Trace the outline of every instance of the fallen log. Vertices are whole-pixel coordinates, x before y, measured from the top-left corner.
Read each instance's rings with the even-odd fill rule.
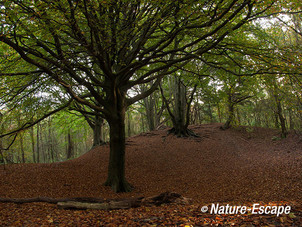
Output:
[[[0,198],[0,202],[3,203],[12,203],[21,204],[25,203],[42,202],[54,204],[56,204],[59,202],[75,201],[82,202],[100,203],[104,202],[104,199],[87,197],[83,197],[67,198],[63,198],[59,199],[47,197],[36,197],[32,198]]]
[[[55,204],[60,208],[65,209],[99,209],[103,210],[126,209],[133,208],[143,206],[151,206],[153,205],[158,206],[163,204],[167,204],[171,203],[176,204],[190,204],[192,200],[184,197],[177,193],[171,192],[166,192],[159,195],[151,197],[143,198],[145,197],[134,198],[118,199],[106,200],[98,198],[84,197],[70,198],[66,198],[58,199],[46,197],[24,198],[14,198],[16,199],[8,198],[0,198],[0,202],[6,202],[22,204],[22,203],[43,202]]]
[[[139,207],[141,204],[141,199],[137,198],[136,199],[116,201],[112,201],[100,203],[92,203],[73,201],[61,202],[57,203],[57,205],[59,208],[68,209],[97,209],[106,210],[123,209],[127,209],[135,207]]]
[[[147,205],[154,205],[159,206],[159,205],[172,203],[177,204],[182,204],[184,205],[189,204],[193,201],[191,199],[184,197],[181,195],[177,193],[173,192],[164,192],[159,195],[151,197],[144,198],[142,201],[142,204],[146,206]]]

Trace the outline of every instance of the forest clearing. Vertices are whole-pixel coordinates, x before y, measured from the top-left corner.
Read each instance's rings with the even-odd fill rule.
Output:
[[[47,164],[15,164],[0,168],[0,187],[1,197],[14,198],[27,198],[40,197],[63,198],[81,197],[112,198],[124,198],[153,196],[168,191],[178,193],[193,200],[191,205],[168,205],[133,208],[128,210],[99,211],[95,210],[83,211],[58,209],[56,205],[43,203],[30,203],[26,204],[0,203],[0,225],[37,225],[42,224],[56,226],[67,224],[73,226],[85,224],[89,225],[126,224],[134,226],[157,224],[165,225],[169,224],[200,225],[210,220],[219,223],[255,224],[259,223],[266,224],[272,223],[301,225],[302,179],[301,175],[302,167],[301,149],[302,135],[292,133],[286,139],[275,141],[271,139],[278,134],[277,130],[257,128],[248,131],[246,127],[239,127],[224,131],[219,128],[222,124],[207,124],[189,127],[201,137],[195,138],[177,138],[171,135],[167,135],[167,129],[154,131],[136,136],[127,138],[126,175],[135,189],[128,193],[116,194],[102,184],[105,180],[109,152],[108,145],[95,148],[78,158],[66,162]],[[219,216],[201,213],[199,209],[202,205],[212,203],[249,204],[256,202],[267,204],[271,202],[281,202],[281,204],[293,204],[293,216],[279,217],[266,215],[259,219],[259,215],[241,216],[236,217],[231,215]]]

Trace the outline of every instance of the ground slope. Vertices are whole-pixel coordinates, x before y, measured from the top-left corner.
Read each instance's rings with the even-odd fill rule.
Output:
[[[18,198],[44,196],[57,198],[66,197],[100,197],[105,198],[143,196],[151,196],[167,191],[174,191],[192,199],[197,203],[228,201],[259,201],[302,200],[302,138],[294,134],[290,135],[287,139],[274,141],[271,139],[279,133],[270,129],[240,127],[224,131],[219,129],[220,124],[210,124],[191,127],[201,138],[177,138],[171,135],[167,136],[167,130],[159,130],[132,137],[127,140],[126,163],[126,173],[128,181],[135,186],[135,190],[130,193],[114,194],[111,189],[102,185],[106,178],[109,153],[108,146],[97,147],[76,159],[61,163],[45,164],[18,164],[7,166],[5,170],[0,166],[0,197]]]
[[[76,159],[61,163],[45,164],[18,164],[6,166],[5,170],[0,165],[0,197],[15,198],[44,196],[57,198],[68,197],[98,197],[105,198],[151,196],[167,191],[174,191],[194,200],[194,205],[167,205],[156,207],[143,207],[120,210],[107,211],[101,210],[59,210],[55,204],[37,203],[20,204],[8,203],[0,203],[0,226],[136,226],[203,226],[207,225],[216,226],[302,226],[302,137],[294,133],[284,140],[271,140],[278,135],[278,131],[269,129],[240,127],[224,131],[220,130],[220,123],[190,127],[199,134],[201,138],[177,138],[171,135],[167,136],[167,130],[154,131],[129,138],[127,142],[127,159],[126,167],[127,179],[135,186],[135,190],[130,193],[114,194],[111,189],[101,185],[106,179],[109,152],[108,145],[96,148]],[[250,206],[255,202],[265,205],[291,205],[291,214],[281,216],[254,214],[230,215],[202,213],[200,208],[205,205],[228,203],[235,205],[242,205]]]

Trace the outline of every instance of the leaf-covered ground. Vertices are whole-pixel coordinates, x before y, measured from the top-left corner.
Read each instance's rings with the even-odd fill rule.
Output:
[[[195,132],[199,134],[201,138],[176,138],[171,135],[167,136],[167,130],[154,131],[129,138],[127,142],[126,173],[128,181],[135,186],[135,190],[130,193],[115,194],[108,188],[101,184],[106,180],[108,157],[108,146],[103,146],[90,151],[79,158],[67,162],[50,164],[16,164],[0,168],[0,197],[9,198],[25,198],[43,196],[56,198],[71,197],[130,198],[128,197],[154,196],[166,191],[173,191],[193,199],[193,205],[167,205],[156,207],[143,207],[126,210],[102,211],[85,211],[63,210],[57,209],[55,205],[40,203],[22,204],[0,203],[0,226],[24,226],[45,225],[62,226],[67,225],[74,226],[109,225],[128,224],[132,226],[153,225],[197,225],[202,226],[206,224],[261,226],[269,225],[276,226],[301,226],[302,176],[302,137],[293,133],[286,139],[280,140],[272,140],[279,132],[270,129],[241,127],[223,131],[219,129],[220,124],[211,124],[191,127]],[[200,207],[213,203],[226,203],[251,205],[256,202],[262,204],[277,203],[288,204],[292,206],[291,214],[278,217],[274,215],[213,215],[201,212]]]

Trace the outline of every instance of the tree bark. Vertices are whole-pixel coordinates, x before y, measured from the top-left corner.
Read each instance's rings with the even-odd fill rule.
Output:
[[[225,130],[230,128],[234,122],[235,120],[235,109],[236,105],[237,105],[247,99],[253,96],[246,95],[242,95],[239,93],[237,93],[237,94],[231,91],[229,91],[228,94],[228,118],[224,125],[222,126],[221,127],[222,130]],[[239,111],[238,113],[238,119],[239,117]]]
[[[194,88],[190,96],[190,100],[188,101],[187,102],[186,92],[186,88],[184,84],[182,82],[179,77],[175,76],[174,79],[172,88],[173,90],[174,102],[174,106],[173,113],[169,105],[168,101],[165,97],[163,91],[161,87],[162,98],[166,105],[166,107],[171,118],[173,124],[173,128],[169,130],[169,133],[171,133],[179,137],[197,136],[192,130],[188,129],[188,127],[190,120],[190,109],[194,94],[196,90],[196,85]]]
[[[73,154],[73,143],[72,141],[70,129],[69,129],[67,137],[67,143],[68,141],[67,147],[66,158],[68,159],[72,158]]]
[[[221,128],[224,130],[229,129],[231,126],[234,120],[234,105],[233,103],[229,103],[228,110],[228,118],[224,125]]]
[[[291,110],[288,110],[289,118],[289,126],[290,130],[294,130],[295,126],[293,118],[293,115]]]
[[[34,129],[35,128],[31,127],[30,132],[31,142],[32,148],[32,152],[33,162],[36,163],[35,147],[34,133]]]
[[[220,124],[222,121],[221,111],[219,102],[217,102],[217,108],[219,120]]]
[[[127,113],[127,134],[129,138],[131,135],[131,115],[129,111]]]
[[[2,142],[2,138],[0,138],[0,164],[4,164],[4,158],[2,150],[3,148]]]
[[[144,98],[144,102],[146,111],[146,117],[149,129],[149,131],[153,131],[155,129],[154,112],[154,104],[152,94],[148,97]]]
[[[277,94],[274,95],[277,107],[277,115],[280,121],[281,131],[281,137],[284,138],[287,136],[286,122],[284,116],[283,117],[283,112],[280,99],[279,99]]]
[[[3,147],[2,138],[0,138],[0,164],[4,163],[2,164],[4,164],[4,169],[5,167],[5,165],[3,151]],[[1,125],[0,130],[1,134],[3,130],[3,125],[2,120],[3,116],[1,112],[0,113],[0,127]]]
[[[38,164],[39,162],[40,164],[40,137],[39,139],[40,135],[40,132],[39,127],[40,129],[40,124],[38,123],[36,127],[37,127],[37,136],[36,134],[37,140],[37,146],[36,144],[37,150],[36,148],[37,155],[37,159],[36,159]]]
[[[276,79],[275,81],[274,79],[273,83],[272,94],[275,101],[275,106],[276,110],[275,115],[277,124],[278,120],[280,121],[281,131],[281,137],[284,138],[287,136],[286,121],[283,114],[283,109],[281,105],[281,101],[282,99],[278,91],[279,90]]]
[[[54,145],[52,133],[51,121],[51,117],[49,117],[48,122],[48,144],[47,148],[48,146],[48,151],[49,161],[53,162],[55,161],[54,158],[54,150],[53,145]]]
[[[125,94],[117,88],[112,96],[112,100],[110,100],[111,108],[111,115],[106,117],[109,124],[110,130],[110,155],[108,169],[108,175],[107,179],[105,183],[106,186],[111,186],[114,192],[128,192],[132,190],[131,185],[126,181],[125,176],[125,117],[126,107],[125,98]]]
[[[22,163],[25,163],[25,154],[23,140],[23,135],[21,132],[20,139],[20,146],[22,158]]]
[[[139,197],[119,199],[112,199],[106,200],[99,198],[88,197],[66,198],[62,198],[58,199],[46,197],[22,198],[0,198],[0,203],[11,203],[20,204],[38,202],[43,202],[47,203],[56,204],[59,208],[68,209],[100,209],[104,210],[121,209],[125,209],[138,207],[143,206],[152,206],[154,205],[159,206],[163,204],[171,204],[171,203],[184,205],[192,203],[192,199],[184,197],[178,193],[172,192],[165,192],[158,195],[150,197]]]
[[[104,145],[104,142],[102,138],[103,131],[103,127],[104,119],[100,116],[96,115],[95,118],[94,126],[93,131],[93,147],[102,145],[103,143]]]
[[[235,116],[234,115],[234,109],[235,103],[233,101],[233,97],[234,93],[229,90],[227,93],[228,101],[228,116],[227,120],[223,126],[221,126],[221,129],[225,130],[230,128],[233,122]]]

